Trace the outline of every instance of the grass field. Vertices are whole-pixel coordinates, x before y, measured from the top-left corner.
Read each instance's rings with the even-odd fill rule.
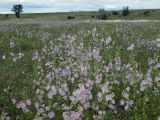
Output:
[[[6,23],[4,21],[16,20],[12,16],[6,19],[1,16],[0,17],[2,21],[0,25],[0,120],[64,120],[137,120],[160,120],[160,22],[151,22],[117,23],[93,22],[89,23],[83,22],[77,22],[73,21],[69,22],[62,21],[69,15],[74,14],[78,20],[83,19],[90,19],[90,15],[95,15],[95,12],[91,13],[77,13],[57,14],[51,14],[21,15],[23,20],[29,19],[42,20],[40,24],[33,23],[25,24],[18,24],[18,21]],[[148,19],[159,20],[159,10],[156,10],[153,14],[153,16],[148,16]],[[146,19],[143,15],[140,17],[134,17],[135,20],[140,19]],[[58,23],[53,21],[58,19],[63,20]],[[133,14],[125,18],[126,19],[131,19]],[[122,18],[113,17],[109,19],[120,19]],[[139,13],[135,11],[135,14],[143,14],[143,11]],[[48,23],[44,20],[51,20]]]

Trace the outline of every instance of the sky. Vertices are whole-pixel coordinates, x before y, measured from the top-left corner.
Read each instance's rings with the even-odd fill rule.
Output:
[[[160,0],[0,0],[0,13],[12,13],[11,10],[13,5],[15,4],[19,4],[19,3],[23,5],[24,9],[23,8],[24,13],[37,13],[56,12],[62,12],[79,11],[95,11],[99,9],[99,8],[103,8],[107,10],[120,10],[124,7],[122,6],[129,6],[130,9],[159,9],[160,7]]]

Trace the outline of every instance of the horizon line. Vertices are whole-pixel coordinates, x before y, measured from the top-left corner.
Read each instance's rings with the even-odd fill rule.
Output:
[[[47,12],[22,12],[22,14],[45,14],[49,13],[47,14],[56,13],[67,13],[76,12],[74,13],[81,12],[98,12],[99,9],[103,9],[104,8],[100,8],[97,10],[88,10],[80,11],[82,10],[77,10],[73,11],[75,10],[71,11],[61,11],[53,12],[55,11],[51,12],[53,11]],[[130,9],[131,11],[136,10],[160,10],[160,8],[147,8],[149,9],[143,8],[139,8],[135,9],[137,8],[134,8]],[[107,9],[109,10],[105,9],[107,11],[122,11],[122,9]],[[3,12],[1,13],[0,11],[0,14],[14,14],[14,12]]]

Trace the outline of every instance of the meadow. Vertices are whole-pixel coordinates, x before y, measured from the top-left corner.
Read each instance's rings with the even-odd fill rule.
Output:
[[[8,23],[4,24],[0,24],[0,119],[4,120],[86,120],[160,120],[160,22],[134,23],[81,23],[81,22],[74,24],[68,23],[52,24],[43,22],[43,24],[15,24]]]

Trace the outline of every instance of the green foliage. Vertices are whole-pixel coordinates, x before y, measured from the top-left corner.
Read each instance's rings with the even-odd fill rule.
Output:
[[[23,13],[22,9],[23,11],[23,6],[20,4],[15,4],[17,5],[13,5],[12,11],[15,12],[16,17],[19,18],[21,13],[22,11]]]
[[[106,20],[108,16],[106,10],[104,9],[99,9],[98,11],[98,15],[97,16],[99,20]]]
[[[123,7],[123,13],[122,11],[123,16],[127,16],[129,13],[129,7],[127,6],[125,7]]]

